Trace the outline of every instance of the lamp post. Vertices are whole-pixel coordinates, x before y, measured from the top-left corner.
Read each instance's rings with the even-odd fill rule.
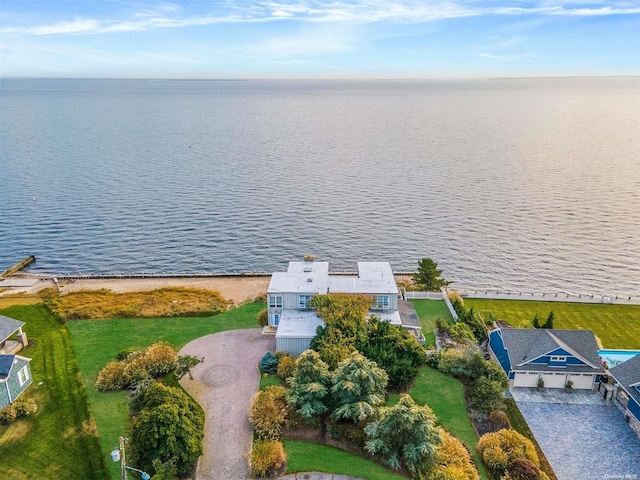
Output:
[[[127,480],[127,470],[131,470],[140,473],[142,480],[150,480],[151,476],[147,473],[143,471],[126,465],[125,447],[125,443],[128,443],[128,438],[122,437],[122,435],[119,439],[119,447],[115,448],[111,453],[111,457],[113,462],[120,462],[121,466],[121,480]]]

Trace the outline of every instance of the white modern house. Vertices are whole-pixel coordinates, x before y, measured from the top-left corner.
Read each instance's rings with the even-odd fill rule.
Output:
[[[317,327],[323,325],[323,320],[310,308],[309,303],[314,295],[332,293],[363,294],[371,296],[374,301],[369,314],[396,325],[409,329],[417,338],[421,338],[419,322],[414,319],[407,319],[404,323],[398,310],[398,290],[390,264],[386,262],[358,262],[358,270],[356,276],[336,275],[329,274],[329,262],[303,261],[289,263],[287,271],[273,273],[267,293],[268,311],[268,321],[270,326],[276,329],[276,350],[288,352],[293,355],[298,355],[309,347],[311,341],[316,334]]]

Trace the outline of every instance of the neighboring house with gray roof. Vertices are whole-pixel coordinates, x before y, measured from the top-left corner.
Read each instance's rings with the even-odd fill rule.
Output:
[[[409,314],[404,321],[398,310],[398,290],[390,264],[386,262],[358,262],[358,275],[333,275],[329,273],[329,262],[311,261],[289,262],[287,271],[273,273],[267,293],[268,315],[268,325],[276,330],[276,350],[298,355],[309,347],[318,326],[324,326],[323,322],[310,307],[310,300],[315,295],[331,293],[362,294],[372,296],[373,302],[369,314],[398,326],[403,326],[418,339],[422,338],[419,322],[411,321]]]
[[[640,355],[636,355],[630,359],[609,370],[609,374],[614,378],[621,388],[617,393],[616,399],[623,409],[626,420],[640,437]]]
[[[13,403],[24,391],[32,382],[32,377],[30,367],[30,363],[31,359],[13,354],[0,354],[0,408],[3,408]]]
[[[489,345],[493,358],[496,359],[508,376],[511,387],[536,387],[540,378],[544,381],[544,386],[548,388],[563,388],[570,380],[574,389],[595,389],[605,371],[599,357],[597,343],[593,332],[586,330],[570,330],[499,328],[489,332]]]
[[[22,329],[25,323],[5,316],[0,315],[0,354],[9,354],[16,353],[27,345],[27,338]],[[10,337],[17,333],[17,338],[14,340],[10,340]]]

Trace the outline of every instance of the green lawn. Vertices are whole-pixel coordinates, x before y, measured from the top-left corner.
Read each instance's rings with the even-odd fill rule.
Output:
[[[406,480],[406,477],[397,474],[373,462],[361,457],[333,447],[312,443],[293,440],[283,440],[287,457],[287,473],[311,471],[351,475],[369,480]]]
[[[541,322],[544,322],[550,311],[554,311],[555,317],[554,327],[558,329],[579,329],[592,330],[602,343],[603,347],[613,349],[640,349],[640,306],[632,305],[615,305],[511,300],[464,299],[465,306],[483,311],[490,310],[496,318],[504,320],[513,326],[520,327],[531,327],[534,316],[537,312]]]
[[[91,408],[94,415],[104,458],[108,458],[109,453],[116,445],[119,436],[125,434],[127,419],[127,409],[128,397],[126,392],[101,393],[94,386],[97,374],[118,352],[127,348],[143,348],[158,341],[167,341],[175,347],[180,348],[193,339],[209,334],[229,330],[257,327],[256,314],[265,305],[251,303],[213,317],[184,317],[153,319],[115,319],[81,320],[69,322],[68,326]],[[108,461],[111,477],[115,479],[120,477],[119,465]]]
[[[52,479],[107,479],[105,458],[102,454],[94,423],[88,408],[86,395],[79,377],[78,367],[67,329],[53,318],[42,305],[10,307],[1,314],[27,322],[24,329],[30,339],[37,342],[36,346],[25,349],[21,354],[32,359],[31,366],[34,382],[23,395],[35,398],[41,410],[34,416],[20,420],[7,427],[0,427],[0,441],[1,477],[14,480],[41,478]]]
[[[426,340],[425,346],[428,347],[435,344],[435,336],[433,332],[436,324],[436,320],[440,318],[448,322],[452,322],[452,318],[446,305],[444,300],[411,300],[415,308],[422,327],[422,332]]]
[[[285,385],[283,381],[276,375],[262,374],[260,381],[259,388],[261,390],[269,386],[276,385]]]
[[[441,425],[465,444],[471,453],[483,480],[488,478],[484,466],[475,450],[475,446],[478,440],[467,414],[466,404],[464,394],[464,388],[461,382],[455,378],[444,374],[426,365],[420,371],[415,386],[408,392],[417,403],[429,405],[436,415]]]

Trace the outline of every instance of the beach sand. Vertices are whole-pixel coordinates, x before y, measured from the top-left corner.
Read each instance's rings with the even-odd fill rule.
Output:
[[[226,277],[148,278],[59,280],[59,288],[61,295],[84,290],[107,289],[117,293],[136,291],[147,291],[167,287],[177,287],[200,288],[219,292],[225,299],[237,304],[254,299],[258,296],[266,293],[268,288],[271,277],[267,276],[254,277],[248,276],[240,276],[236,277]],[[0,297],[8,297],[15,294],[32,295],[45,288],[55,288],[55,285],[51,279],[39,279],[31,285],[17,288],[10,288],[0,293]],[[396,276],[396,281],[409,277]],[[27,278],[36,278],[24,275]]]

